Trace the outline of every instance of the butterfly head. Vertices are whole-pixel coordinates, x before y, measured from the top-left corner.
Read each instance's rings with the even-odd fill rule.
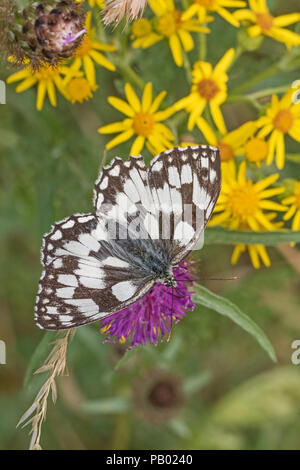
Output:
[[[161,281],[165,286],[175,288],[177,286],[177,282],[175,277],[172,271],[166,274],[163,279],[160,279],[160,283]]]

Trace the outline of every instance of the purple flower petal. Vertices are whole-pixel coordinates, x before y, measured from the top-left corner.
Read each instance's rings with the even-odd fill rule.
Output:
[[[176,290],[166,286],[161,283],[156,283],[150,292],[132,305],[101,320],[101,330],[106,336],[104,342],[129,342],[131,348],[140,345],[144,345],[148,342],[157,345],[159,340],[163,341],[164,337],[169,335],[171,331],[172,325],[177,323],[186,315],[186,311],[194,311],[195,305],[192,300],[192,292],[188,290],[188,285],[193,285],[195,276],[187,271],[193,263],[184,261],[179,263],[179,267],[172,270],[177,282]]]

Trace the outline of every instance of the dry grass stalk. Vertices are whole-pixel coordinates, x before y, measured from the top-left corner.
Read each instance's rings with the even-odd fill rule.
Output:
[[[41,388],[30,408],[24,413],[17,426],[22,425],[23,428],[31,423],[31,440],[29,448],[31,450],[41,450],[40,440],[41,438],[42,425],[46,418],[47,410],[47,405],[49,394],[51,393],[53,403],[55,404],[57,397],[56,378],[60,375],[64,375],[66,370],[66,361],[67,349],[69,342],[71,342],[75,333],[75,329],[71,330],[67,330],[64,335],[56,340],[52,349],[43,366],[36,371],[35,374],[43,373],[47,370],[49,374],[48,378]]]
[[[114,24],[114,26],[117,26],[125,15],[127,21],[132,21],[136,19],[143,14],[143,12],[147,3],[147,0],[106,0],[106,7],[103,11],[104,14],[103,21],[105,25]]]

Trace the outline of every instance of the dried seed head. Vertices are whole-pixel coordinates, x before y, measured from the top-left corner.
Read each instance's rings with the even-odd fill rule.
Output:
[[[136,19],[142,15],[148,0],[106,0],[106,7],[103,11],[104,14],[103,21],[105,25],[113,24],[116,27],[125,16],[127,21],[132,21]]]
[[[145,375],[135,382],[134,387],[134,397],[137,413],[145,419],[157,424],[173,418],[177,415],[184,403],[184,396],[182,382],[179,376],[156,369]]]
[[[85,31],[84,27],[85,21],[85,14],[81,5],[74,0],[56,1],[58,0],[47,0],[42,3],[34,2],[30,2],[30,6],[26,9],[21,11],[11,2],[4,0],[6,4],[0,11],[0,27],[4,25],[5,46],[9,55],[14,55],[16,63],[21,63],[29,59],[31,67],[37,68],[44,63],[49,63],[53,66],[57,65],[61,60],[71,57],[80,44]],[[6,21],[9,16],[10,22]]]

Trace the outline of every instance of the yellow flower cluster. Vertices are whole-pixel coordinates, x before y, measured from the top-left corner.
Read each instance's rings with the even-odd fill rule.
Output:
[[[70,62],[61,64],[56,70],[47,65],[36,71],[25,64],[23,69],[7,78],[8,83],[20,82],[15,91],[20,92],[37,85],[37,109],[41,111],[46,94],[52,106],[56,106],[56,89],[71,103],[82,102],[92,97],[97,86],[95,65],[99,65],[114,73],[117,68],[105,54],[117,50],[116,61],[124,86],[124,99],[118,96],[108,96],[108,103],[125,116],[122,120],[106,123],[97,130],[101,134],[116,134],[105,146],[108,150],[131,139],[131,155],[138,155],[145,146],[153,155],[172,147],[177,144],[186,145],[205,142],[220,149],[222,168],[222,189],[210,225],[221,225],[231,230],[264,231],[283,230],[289,226],[294,230],[300,230],[300,181],[295,181],[288,193],[286,185],[280,182],[280,173],[289,157],[287,146],[300,142],[300,96],[291,84],[273,89],[262,89],[246,95],[240,95],[232,89],[231,80],[234,74],[231,70],[243,52],[259,47],[265,36],[286,45],[285,66],[289,57],[299,57],[300,35],[289,28],[300,21],[300,13],[291,13],[275,17],[269,9],[266,0],[153,0],[149,0],[146,15],[125,28],[114,33],[116,46],[100,41],[92,22],[92,11],[87,14],[86,31],[81,45]],[[144,70],[134,56],[141,57],[144,50],[151,47],[154,55],[165,44],[169,45],[171,62],[169,66],[174,68],[174,77],[182,71],[176,67],[181,67],[187,78],[188,92],[177,95],[178,90],[161,91],[151,82],[145,83],[135,70]],[[216,61],[207,61],[206,46],[217,15],[227,22],[224,27],[241,28],[251,47],[243,49],[242,41],[234,48],[230,48]],[[231,261],[236,264],[241,254],[247,251],[254,267],[270,266],[270,259],[264,245],[237,244],[234,248]],[[254,112],[249,120],[238,117],[239,126],[233,125],[226,112],[226,105],[234,101],[251,103]],[[86,4],[97,10],[104,8],[104,0],[86,0]],[[132,83],[141,90],[141,97],[133,88]],[[167,105],[163,108],[163,101],[166,97]],[[117,90],[122,90],[116,81]],[[296,81],[297,85],[300,90],[300,81]],[[273,67],[272,73],[279,70]]]

